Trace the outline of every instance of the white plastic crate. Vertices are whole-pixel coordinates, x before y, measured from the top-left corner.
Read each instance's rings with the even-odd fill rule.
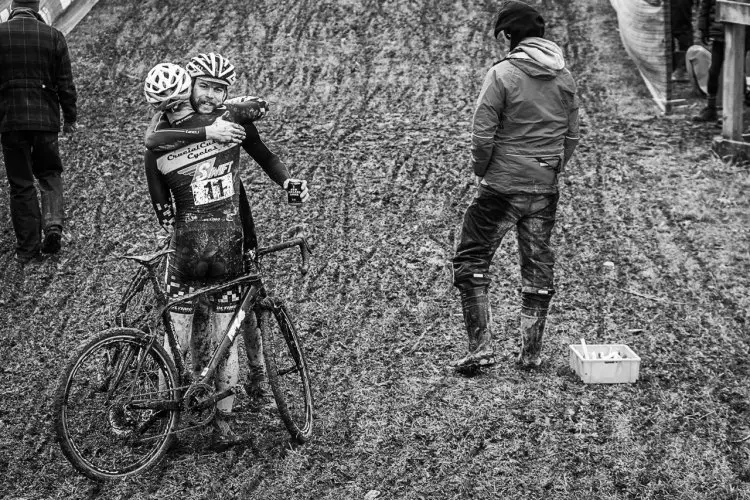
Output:
[[[581,344],[569,345],[570,353],[570,367],[581,379],[585,383],[632,383],[638,380],[641,358],[625,344],[586,344],[586,351],[589,357],[584,359],[583,348]],[[599,352],[604,357],[614,352],[620,352],[622,359],[597,359]]]

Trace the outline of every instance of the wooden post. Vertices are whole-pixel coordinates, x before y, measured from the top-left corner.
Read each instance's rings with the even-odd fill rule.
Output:
[[[725,29],[725,57],[723,69],[724,74],[723,81],[723,122],[722,135],[730,140],[741,141],[743,130],[743,103],[745,83],[744,67],[745,55],[745,26],[741,24],[727,23]]]
[[[674,47],[674,41],[671,24],[672,12],[672,2],[663,2],[664,22],[664,51],[665,59],[667,64],[666,71],[665,100],[664,105],[664,112],[668,115],[672,110],[672,100],[673,90],[672,73],[676,68],[673,67]]]
[[[743,102],[745,86],[745,34],[746,26],[750,25],[750,0],[717,0],[716,20],[725,23],[725,58],[723,66],[723,79],[722,92],[723,118],[722,135],[714,138],[712,148],[724,161],[745,160],[750,160],[750,143],[744,142],[743,137]]]

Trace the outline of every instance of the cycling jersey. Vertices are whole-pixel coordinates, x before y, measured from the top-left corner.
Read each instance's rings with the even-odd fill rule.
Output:
[[[146,153],[146,173],[153,205],[161,222],[171,217],[170,210],[173,200],[176,211],[174,218],[174,232],[171,248],[176,251],[170,255],[168,270],[168,294],[173,297],[188,293],[193,287],[225,280],[242,272],[243,239],[242,208],[240,196],[242,187],[239,175],[240,145],[232,143],[221,143],[211,140],[196,140],[196,134],[188,130],[203,127],[210,124],[219,117],[239,123],[245,128],[246,137],[241,145],[279,186],[290,177],[286,167],[263,143],[245,108],[232,104],[218,108],[211,114],[192,113],[170,124],[165,114],[156,117],[147,134],[147,143],[159,150],[158,154]],[[238,290],[231,290],[216,299],[219,312],[232,311],[239,298]],[[174,312],[192,312],[192,307],[184,307]]]

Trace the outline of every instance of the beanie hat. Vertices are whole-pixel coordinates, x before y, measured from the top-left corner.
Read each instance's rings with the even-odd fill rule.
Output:
[[[28,8],[36,12],[40,11],[39,10],[40,0],[13,0],[11,4],[11,9],[22,8]]]
[[[504,0],[500,7],[494,29],[494,35],[496,39],[502,30],[510,37],[510,47],[512,51],[524,38],[531,37],[540,37],[544,35],[545,22],[543,18],[537,10],[524,2],[519,0]]]

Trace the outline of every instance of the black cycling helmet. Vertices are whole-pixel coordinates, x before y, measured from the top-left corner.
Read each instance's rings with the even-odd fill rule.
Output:
[[[510,39],[510,50],[514,49],[524,38],[531,37],[540,37],[544,36],[545,21],[537,10],[524,2],[520,0],[505,0],[501,3],[496,20],[494,31],[495,38],[497,38],[501,32],[505,32],[506,37]]]

